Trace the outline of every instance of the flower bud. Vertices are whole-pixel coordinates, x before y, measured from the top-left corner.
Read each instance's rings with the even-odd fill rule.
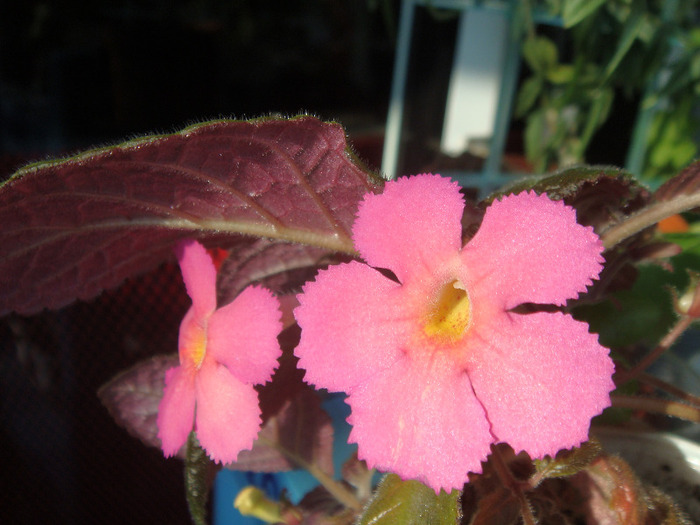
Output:
[[[700,318],[700,273],[694,272],[689,272],[690,276],[690,283],[685,293],[675,300],[675,308],[680,314],[689,316],[695,318]]]
[[[233,505],[242,515],[255,517],[267,523],[279,523],[283,521],[280,503],[271,500],[259,489],[253,486],[248,486],[241,490],[234,500]]]

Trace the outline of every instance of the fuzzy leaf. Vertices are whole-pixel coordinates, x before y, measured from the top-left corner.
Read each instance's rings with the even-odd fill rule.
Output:
[[[269,239],[246,239],[231,249],[230,256],[224,260],[217,277],[218,304],[221,306],[229,303],[247,286],[252,283],[259,283],[279,295],[299,292],[303,283],[313,277],[319,266],[331,262],[328,250],[301,244],[291,244]]]
[[[502,485],[487,493],[478,500],[477,507],[469,522],[470,525],[489,525],[493,524],[506,525],[515,525],[521,522],[520,506],[512,491]]]
[[[227,464],[226,469],[261,472],[278,472],[296,469],[300,466],[290,459],[289,455],[300,458],[310,464],[315,464],[331,476],[333,472],[332,452],[333,442],[333,429],[331,419],[322,408],[318,395],[308,386],[298,394],[284,403],[278,413],[268,418],[261,430],[251,450],[242,450],[235,463]]]
[[[138,363],[129,369],[120,373],[100,388],[98,394],[101,401],[118,424],[123,427],[132,435],[148,446],[160,448],[161,442],[157,435],[157,422],[158,406],[163,395],[166,370],[179,364],[177,354],[156,356],[150,359]],[[184,457],[182,449],[177,456]]]
[[[387,474],[380,483],[373,498],[364,512],[357,522],[358,525],[389,525],[399,523],[405,525],[456,525],[461,518],[460,499],[460,491],[454,490],[449,494],[442,490],[438,495],[430,488],[416,480],[403,481],[400,477],[394,474]]]
[[[355,523],[355,510],[346,508],[322,486],[318,486],[306,494],[302,499],[297,507],[302,511],[303,517],[302,525],[350,525]]]
[[[296,367],[298,359],[293,355],[293,350],[299,340],[300,332],[298,325],[294,324],[280,334],[279,339],[283,354],[280,359],[280,366],[276,371],[271,382],[259,387],[258,391],[263,421],[263,425],[258,438],[250,451],[241,451],[236,462],[225,466],[233,470],[250,470],[260,472],[277,472],[300,468],[289,458],[290,454],[310,464],[314,464],[329,475],[333,475],[333,429],[331,419],[321,407],[320,399],[314,389],[303,381],[304,372]]]
[[[116,146],[87,152],[66,160],[38,163],[22,169],[0,188],[0,245],[0,315],[13,310],[27,315],[44,307],[58,308],[76,299],[90,299],[104,289],[114,287],[128,277],[144,272],[172,257],[172,246],[181,238],[195,238],[225,247],[245,236],[272,238],[318,247],[331,252],[354,253],[350,232],[358,202],[366,192],[379,190],[381,182],[359,167],[348,150],[342,126],[303,116],[288,120],[216,121],[193,126],[173,135],[147,137]]]
[[[677,175],[667,181],[661,186],[657,190],[653,195],[653,200],[659,202],[672,200],[678,197],[695,194],[700,192],[700,160],[691,164]]]
[[[492,195],[486,200],[489,202],[504,195],[513,194],[531,190],[539,194],[546,193],[552,200],[563,200],[577,210],[577,219],[581,224],[593,226],[598,231],[637,210],[645,204],[648,197],[646,192],[629,174],[618,168],[603,166],[579,166],[558,171],[549,175],[524,178]]]
[[[601,454],[601,446],[599,442],[592,440],[584,443],[579,447],[573,449],[561,451],[554,459],[548,458],[535,461],[538,476],[542,478],[567,477],[577,473],[586,467]]]

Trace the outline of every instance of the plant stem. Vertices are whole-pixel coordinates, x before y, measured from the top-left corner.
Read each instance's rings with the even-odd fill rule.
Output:
[[[621,372],[618,380],[618,384],[622,384],[635,378],[644,371],[666,351],[670,348],[685,330],[694,322],[695,318],[688,316],[682,316],[654,349],[630,370]]]
[[[276,449],[283,454],[299,467],[306,470],[338,501],[346,507],[356,510],[361,510],[362,506],[362,502],[349,490],[341,483],[335,480],[316,465],[308,462],[293,452],[288,450],[276,443],[274,443],[262,437],[257,438],[266,445]]]
[[[522,485],[513,475],[510,469],[503,458],[500,451],[497,446],[492,446],[492,452],[491,457],[493,460],[493,465],[496,472],[503,485],[512,491],[520,503],[521,517],[522,515],[524,525],[537,525],[537,521],[533,514],[527,498],[522,489]]]
[[[700,422],[700,409],[680,402],[661,399],[625,395],[613,394],[611,397],[612,406],[619,408],[626,408],[634,410],[642,410],[648,412],[666,415],[675,417],[696,423]]]
[[[672,215],[693,209],[700,206],[700,192],[689,194],[677,196],[670,200],[656,202],[636,212],[620,223],[613,226],[601,234],[601,241],[606,249],[610,249],[622,241],[643,230],[657,223],[661,220]]]
[[[639,377],[639,380],[647,384],[677,397],[686,402],[696,406],[696,407],[700,408],[700,397],[691,394],[654,376],[643,372]]]

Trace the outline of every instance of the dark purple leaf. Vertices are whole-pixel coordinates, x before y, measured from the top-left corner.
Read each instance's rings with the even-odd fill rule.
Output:
[[[300,468],[287,454],[292,454],[310,464],[314,464],[331,476],[333,472],[333,429],[331,419],[323,409],[317,393],[307,384],[303,382],[304,372],[296,367],[297,359],[293,354],[293,349],[298,342],[300,334],[299,326],[295,324],[281,333],[279,339],[283,352],[279,366],[271,382],[258,388],[263,424],[259,437],[251,450],[241,452],[236,463],[226,467],[236,470],[249,470],[265,472],[283,471]]]
[[[361,501],[365,501],[370,497],[373,487],[374,469],[369,469],[365,461],[359,459],[356,451],[352,456],[345,461],[342,467],[342,478],[354,487],[357,498]]]
[[[322,486],[318,486],[306,494],[300,502],[297,508],[302,511],[303,519],[300,525],[350,525],[356,523],[356,511],[345,507],[332,495]]]
[[[579,166],[561,170],[547,176],[524,178],[491,196],[489,200],[508,194],[532,190],[539,194],[546,193],[552,200],[563,200],[577,210],[577,219],[581,224],[592,225],[597,233],[643,206],[648,199],[647,191],[628,174],[617,168],[589,166]]]
[[[319,267],[335,261],[326,249],[300,244],[291,244],[269,239],[244,239],[244,242],[232,249],[229,257],[224,260],[218,275],[217,288],[219,305],[229,304],[246,286],[252,283],[262,284],[279,295],[299,292],[303,283],[313,277]]]
[[[157,422],[158,406],[162,397],[165,383],[165,373],[168,369],[179,365],[177,354],[156,356],[150,359],[138,363],[131,368],[120,373],[99,389],[98,394],[101,401],[118,424],[123,427],[133,436],[139,439],[146,445],[160,448],[161,442],[157,435]],[[184,446],[177,456],[184,459]]]
[[[700,189],[700,160],[687,167],[677,175],[667,181],[657,189],[653,196],[655,201],[666,201],[682,195],[687,195],[697,193]]]
[[[102,290],[120,284],[125,278],[149,270],[170,257],[173,244],[181,238],[198,238],[212,245],[235,245],[242,236],[262,237],[314,246],[330,252],[354,253],[350,232],[359,199],[368,191],[377,191],[382,183],[358,166],[348,151],[343,127],[307,116],[288,120],[220,121],[201,124],[171,135],[147,137],[113,147],[90,151],[67,160],[38,163],[20,170],[0,188],[0,245],[0,315],[13,310],[27,315],[44,307],[58,308],[74,300],[92,298]]]
[[[333,438],[333,429],[331,419],[322,408],[318,396],[311,387],[306,387],[293,398],[285,401],[278,413],[268,418],[262,428],[252,449],[241,451],[235,463],[226,465],[228,469],[262,472],[276,472],[298,469],[302,467],[289,458],[289,452],[309,464],[314,464],[332,476],[333,468],[332,456]]]

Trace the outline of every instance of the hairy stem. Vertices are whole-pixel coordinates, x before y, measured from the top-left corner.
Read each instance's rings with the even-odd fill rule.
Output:
[[[661,220],[672,215],[693,209],[700,206],[700,192],[690,194],[677,196],[670,200],[662,201],[654,203],[644,208],[633,214],[622,222],[613,226],[601,234],[601,240],[606,249],[610,249],[631,236],[657,223]]]
[[[673,401],[655,398],[650,398],[617,394],[613,394],[611,397],[612,406],[619,408],[625,408],[635,410],[642,410],[648,412],[670,416],[696,423],[700,422],[700,409],[677,401]]]
[[[622,384],[637,377],[643,372],[665,352],[669,349],[688,327],[693,323],[695,319],[689,316],[682,316],[671,329],[663,338],[655,348],[630,370],[621,372],[618,377],[618,384]]]
[[[506,463],[498,447],[492,445],[492,452],[491,457],[493,461],[493,465],[498,476],[504,486],[511,490],[518,500],[520,504],[521,516],[522,516],[524,525],[537,525],[537,521],[532,512],[532,509],[522,487],[523,484],[515,478],[512,472]]]
[[[643,373],[638,376],[640,381],[679,398],[684,401],[699,408],[700,408],[700,397],[691,394],[683,390],[656,377],[646,373]]]
[[[342,484],[334,479],[316,465],[308,462],[293,452],[288,450],[276,443],[274,443],[262,437],[257,438],[268,446],[273,447],[287,457],[291,461],[301,468],[306,470],[338,501],[346,507],[356,510],[362,509],[362,504],[356,496]]]

